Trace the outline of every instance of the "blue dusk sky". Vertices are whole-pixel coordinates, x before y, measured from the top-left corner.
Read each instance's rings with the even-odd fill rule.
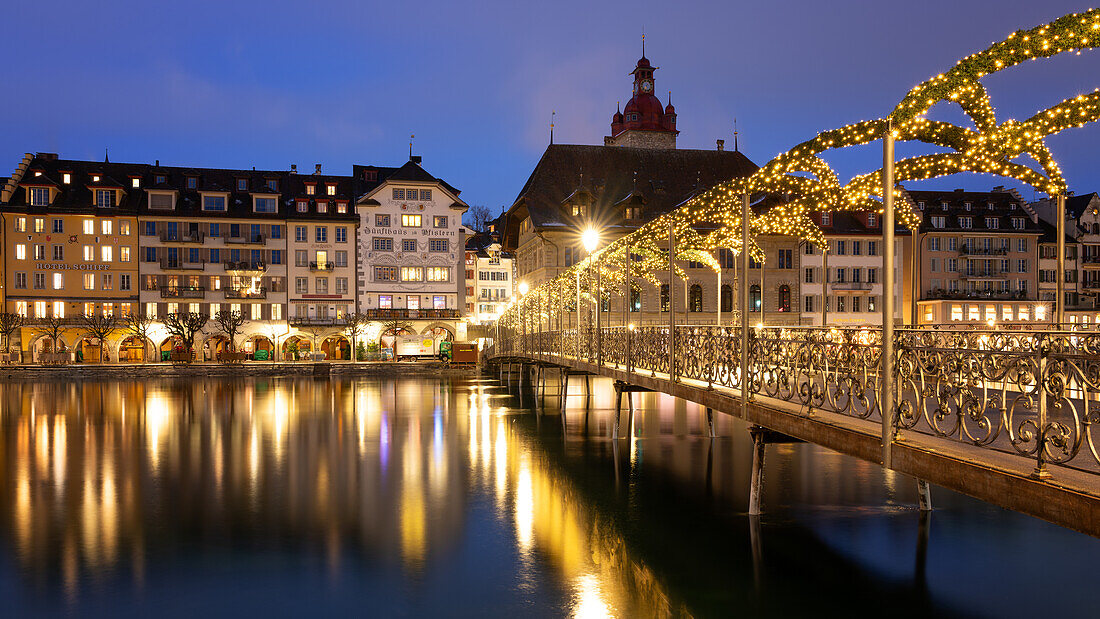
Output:
[[[209,167],[312,170],[316,162],[328,173],[350,174],[352,164],[399,165],[407,159],[410,133],[426,169],[462,190],[465,201],[498,209],[511,203],[547,144],[551,111],[556,111],[556,143],[601,144],[618,101],[626,102],[644,28],[647,55],[657,67],[655,92],[666,102],[669,90],[678,111],[679,147],[711,149],[719,138],[732,147],[733,117],[738,118],[741,150],[759,164],[823,130],[887,114],[911,87],[1017,29],[1035,26],[1088,6],[1077,2],[1020,0],[692,2],[381,2],[164,2],[145,0],[138,2],[18,2],[6,7],[3,53],[8,94],[2,98],[4,175],[11,172],[24,152],[57,152],[64,158],[100,160],[108,148],[111,160]],[[1087,52],[1034,62],[985,78],[1001,119],[1027,117],[1070,96],[1100,87],[1100,54]],[[1048,141],[1074,192],[1100,191],[1100,124],[1064,132]],[[830,158],[843,180],[881,165],[877,144]],[[1004,181],[969,174],[923,183],[919,187],[985,189]],[[960,122],[960,115],[940,105],[934,116]],[[898,156],[918,152],[902,144]]]

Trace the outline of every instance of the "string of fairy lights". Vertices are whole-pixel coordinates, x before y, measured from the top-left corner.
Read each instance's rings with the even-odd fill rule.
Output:
[[[728,180],[696,195],[676,209],[615,240],[531,291],[501,315],[502,326],[515,325],[522,313],[530,320],[547,318],[549,309],[570,307],[579,287],[582,300],[594,301],[596,278],[612,294],[620,294],[628,281],[635,290],[645,282],[658,288],[662,283],[657,274],[669,271],[668,242],[670,234],[675,236],[676,260],[699,262],[717,271],[721,268],[713,253],[723,248],[738,256],[742,251],[741,228],[742,195],[785,196],[784,201],[749,219],[750,239],[763,235],[783,235],[820,245],[825,237],[811,215],[816,212],[847,211],[882,212],[882,169],[856,176],[844,184],[820,155],[826,151],[867,144],[882,138],[890,120],[895,141],[918,141],[951,151],[901,159],[895,163],[895,182],[925,180],[963,172],[985,173],[1011,178],[1054,197],[1067,189],[1061,172],[1044,138],[1100,119],[1100,89],[1065,100],[1022,121],[1011,119],[998,123],[992,102],[980,78],[1032,60],[1095,48],[1100,44],[1100,8],[1083,12],[1065,15],[1047,24],[1016,32],[982,51],[959,60],[954,67],[912,88],[885,119],[863,121],[821,133],[774,158],[750,176]],[[974,124],[974,129],[925,118],[925,114],[939,102],[957,103]],[[895,189],[896,221],[912,230],[919,226],[919,214],[904,205]],[[765,261],[760,247],[751,240],[748,250],[755,261]],[[675,277],[685,281],[687,274],[674,264]],[[1027,155],[1038,167],[1013,160]]]

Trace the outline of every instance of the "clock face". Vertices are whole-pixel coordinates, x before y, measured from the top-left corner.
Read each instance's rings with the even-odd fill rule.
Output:
[[[652,83],[648,80],[643,80],[641,83],[641,88],[643,92],[649,92],[652,88]]]

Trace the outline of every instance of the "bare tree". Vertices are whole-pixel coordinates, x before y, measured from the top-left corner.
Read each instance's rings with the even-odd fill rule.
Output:
[[[382,322],[382,329],[380,333],[380,338],[388,334],[392,334],[396,337],[400,335],[401,332],[412,332],[413,326],[411,322],[399,319],[390,319]]]
[[[143,360],[148,358],[147,350],[149,346],[156,347],[151,339],[150,334],[155,321],[152,317],[144,316],[138,313],[132,312],[125,316],[122,326],[125,332],[140,339],[143,347]]]
[[[320,351],[317,345],[317,338],[332,327],[325,325],[320,325],[312,324],[300,326],[299,329],[308,332],[311,336],[312,342],[311,357],[316,360],[316,356]]]
[[[100,361],[109,360],[109,353],[107,349],[107,339],[119,329],[119,321],[112,315],[94,314],[79,315],[79,320],[83,330],[86,333],[92,338],[99,340],[101,352],[100,355]]]
[[[54,315],[37,319],[38,325],[36,329],[37,332],[50,338],[53,352],[57,352],[57,344],[61,334],[64,329],[64,318]]]
[[[15,331],[21,327],[25,321],[24,316],[16,313],[4,312],[0,312],[0,333],[3,337],[3,350],[6,351],[10,349],[10,340]]]
[[[218,311],[214,318],[218,329],[226,335],[229,341],[229,346],[230,352],[236,353],[236,347],[235,338],[240,332],[242,327],[247,321],[241,311]]]
[[[477,232],[483,232],[487,231],[489,224],[494,218],[491,211],[487,206],[481,205],[474,205],[469,207],[464,216],[464,221],[468,227]]]
[[[193,312],[179,312],[166,315],[164,321],[164,325],[169,334],[177,338],[183,342],[186,354],[186,360],[190,361],[193,357],[194,340],[197,334],[201,332],[209,320],[209,315]]]
[[[357,349],[357,341],[358,337],[366,328],[370,321],[365,313],[357,312],[346,314],[344,331],[351,341],[351,349],[352,361],[356,361],[358,356]]]

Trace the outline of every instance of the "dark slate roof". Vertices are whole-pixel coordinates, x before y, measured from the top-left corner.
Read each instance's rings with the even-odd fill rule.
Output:
[[[1078,219],[1083,215],[1085,210],[1093,199],[1097,198],[1097,192],[1086,194],[1066,197],[1066,213],[1069,218]]]
[[[1053,244],[1057,243],[1057,231],[1056,226],[1041,219],[1040,218],[1038,225],[1042,233],[1038,242],[1041,244]],[[1076,244],[1078,241],[1069,234],[1066,234],[1066,244],[1069,245]]]
[[[396,168],[390,167],[365,166],[357,165],[353,166],[353,176],[355,180],[355,188],[356,196],[361,197],[386,182],[437,182],[457,198],[461,192],[442,179],[433,176],[429,173],[418,163],[410,160],[400,167]],[[367,180],[367,172],[375,172],[375,180]],[[369,200],[363,204],[372,204]]]
[[[288,171],[249,170],[160,166],[138,163],[114,163],[56,159],[47,155],[32,160],[20,185],[3,208],[28,212],[59,212],[113,214],[119,213],[266,219],[274,218],[355,220],[357,216],[354,209],[355,179],[350,176],[313,174],[302,175]],[[252,193],[273,193],[266,187],[269,180],[278,180],[278,212],[271,214],[252,212]],[[28,205],[25,185],[48,184],[58,187],[58,194],[48,207],[32,207]],[[175,211],[149,211],[147,190],[175,191],[177,195]],[[201,211],[201,193],[205,192],[229,193],[227,209],[224,213]],[[121,188],[117,206],[111,209],[95,208],[93,191],[97,188]],[[297,200],[307,200],[310,205],[308,214],[296,212]],[[338,201],[348,202],[348,208],[345,214],[337,214],[334,203]],[[329,202],[327,213],[316,213],[317,201]],[[305,189],[306,182],[317,184],[316,195],[308,196]],[[72,175],[70,184],[59,183],[62,170]],[[328,183],[336,183],[336,193],[330,197],[327,193]],[[196,178],[196,189],[189,189],[186,182],[189,177]],[[247,191],[238,191],[238,178],[246,181]],[[131,178],[140,178],[140,188],[133,188]],[[156,176],[165,176],[165,183],[156,183]],[[100,175],[99,183],[92,180],[94,175]],[[42,171],[42,176],[34,177],[35,171]]]
[[[642,222],[674,209],[701,188],[753,173],[759,167],[738,151],[676,149],[649,149],[624,147],[552,144],[546,150],[506,214],[504,245],[509,248],[515,248],[519,222],[523,213],[529,214],[536,228],[579,225],[565,206],[571,195],[589,192],[592,197],[591,219],[621,223],[621,214],[614,212],[614,206],[634,194],[644,200]]]
[[[914,190],[908,192],[922,218],[921,231],[977,233],[995,230],[998,233],[1021,233],[1032,234],[1041,232],[1039,225],[1032,220],[1030,212],[1023,207],[1027,203],[1016,194],[1006,191],[974,192],[958,190],[952,191],[930,191]],[[930,220],[934,216],[942,216],[946,218],[944,228],[933,228]],[[1014,217],[1022,217],[1025,222],[1024,228],[1020,230],[1013,228],[1011,220]],[[962,228],[959,223],[959,217],[972,217],[972,228]],[[998,229],[989,228],[986,223],[987,217],[995,217],[999,220]],[[919,211],[919,205],[922,201],[925,205],[924,209]],[[971,210],[966,210],[966,203],[971,203]],[[946,210],[941,206],[944,202],[948,203]],[[993,203],[993,209],[988,208],[989,203]]]

